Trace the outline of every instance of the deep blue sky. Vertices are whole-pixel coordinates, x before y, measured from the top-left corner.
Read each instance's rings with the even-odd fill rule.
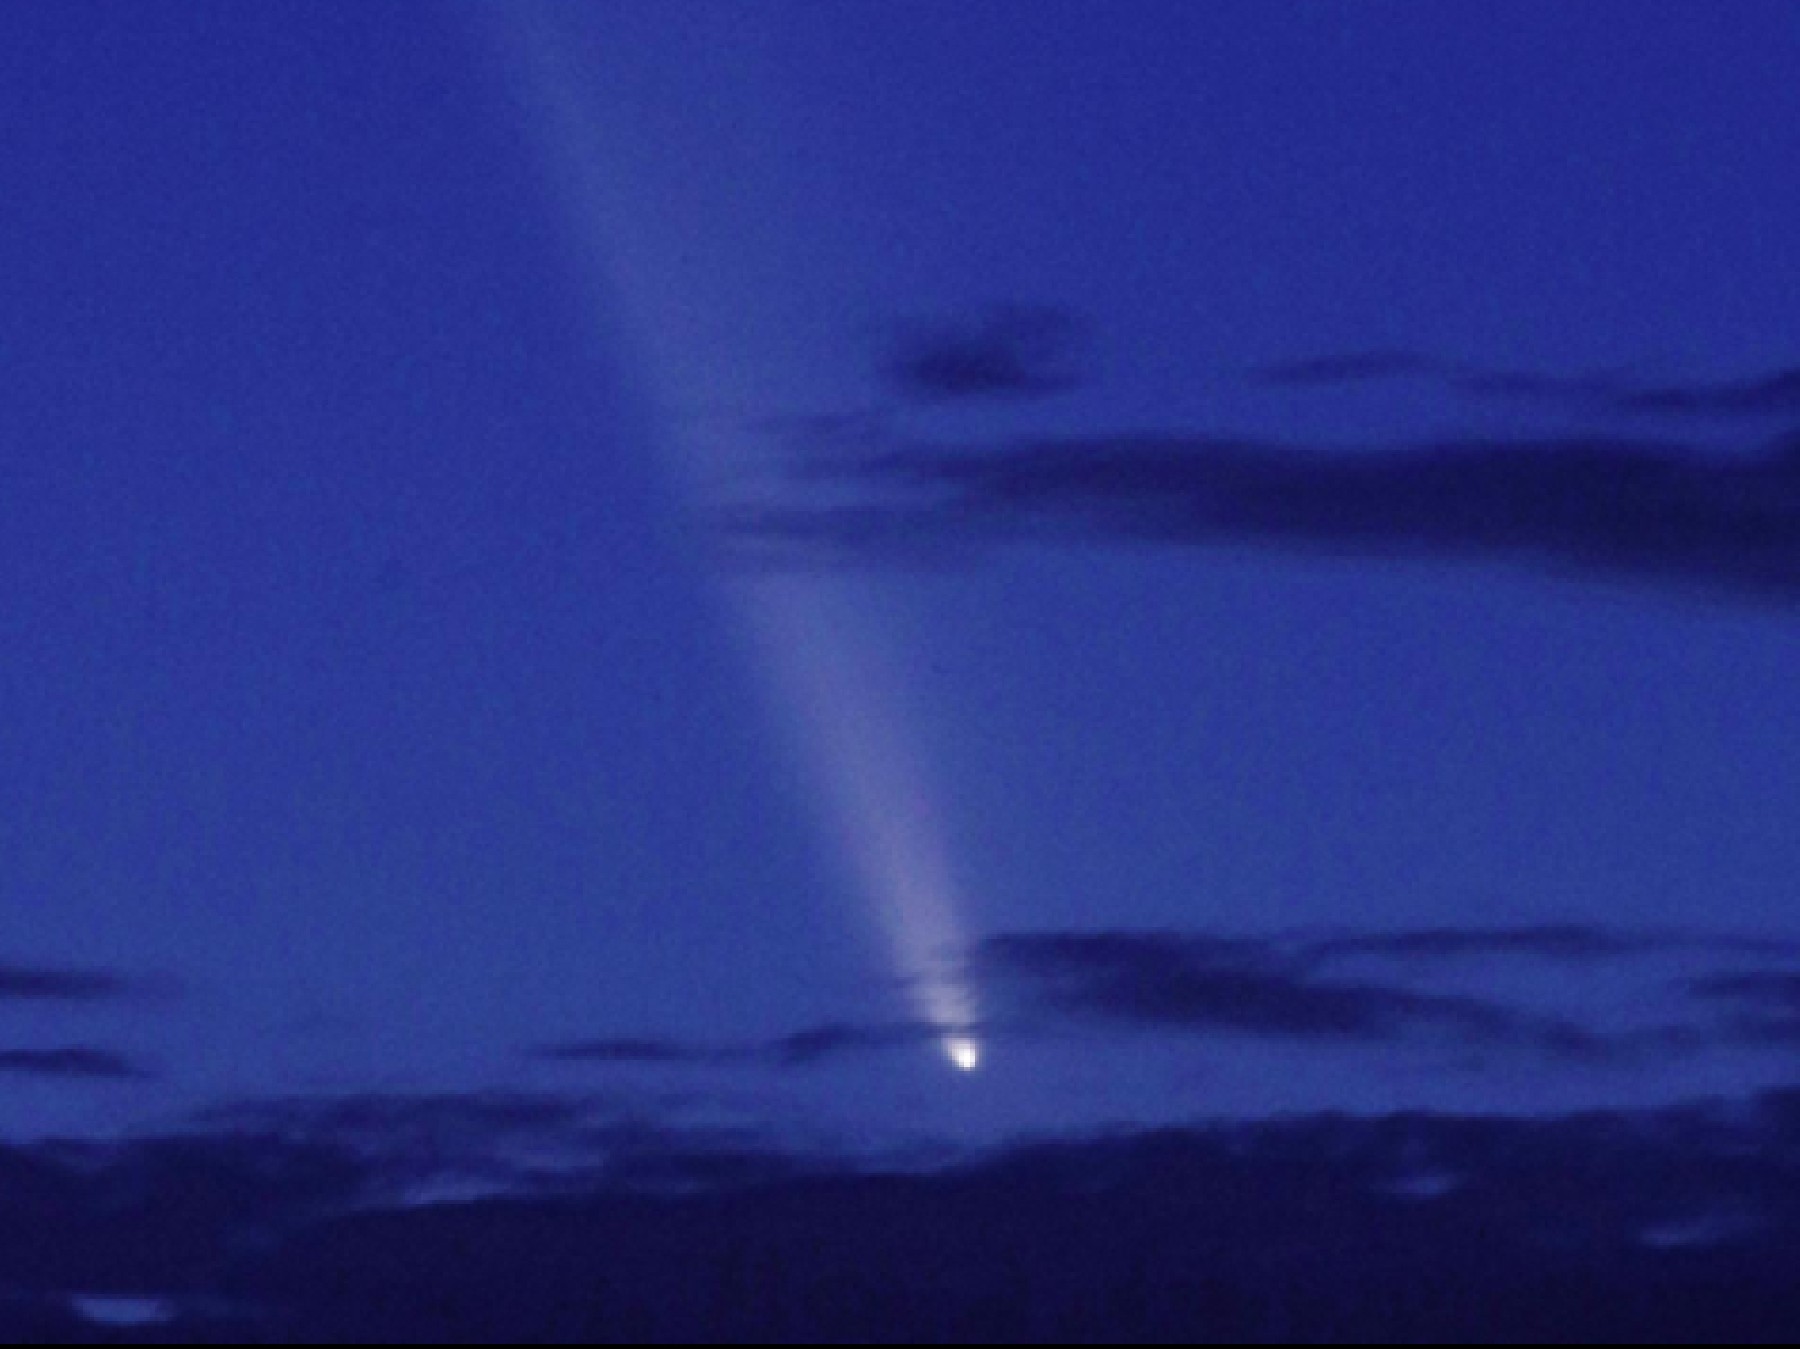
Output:
[[[1092,933],[1265,936],[1566,925],[1591,933],[1728,932],[1800,941],[1792,878],[1800,872],[1800,590],[1690,589],[1666,552],[1618,569],[1276,546],[1122,548],[1103,537],[760,579],[723,568],[709,524],[717,492],[779,492],[795,426],[851,415],[866,438],[1002,451],[1022,438],[1237,437],[1351,457],[1470,437],[1556,444],[1599,433],[1725,464],[1800,426],[1800,404],[1682,416],[1581,397],[1469,397],[1468,373],[1518,373],[1696,395],[1798,366],[1792,307],[1800,288],[1800,12],[1787,3],[1317,4],[1084,3],[128,4],[60,0],[0,8],[0,1066],[0,1129],[129,1125],[244,1096],[497,1087],[609,1092],[636,1109],[791,1128],[974,1132],[1325,1103],[1550,1104],[1745,1087],[1781,1075],[1794,1027],[1667,1052],[1540,1053],[1535,1031],[1397,997],[1491,998],[1597,1027],[1705,1031],[1721,1004],[1762,1015],[1754,985],[1682,987],[1694,974],[1784,976],[1795,952],[1692,947],[1573,959],[1520,940],[1477,961],[1334,955],[1372,1001],[1299,1014],[1293,951],[1237,951],[1199,997],[1191,944],[1104,945]],[[855,797],[865,789],[947,858],[957,939],[1028,934],[968,963],[989,1062],[959,1079],[913,1030],[915,965],[877,917]],[[1076,387],[1050,397],[941,397],[882,371],[905,343],[955,347],[1000,304],[1051,305],[1087,332]],[[1404,378],[1270,381],[1270,366],[1374,351],[1410,354]],[[778,1038],[835,1026],[817,1063]],[[588,1062],[545,1064],[533,1048],[582,1042]]]

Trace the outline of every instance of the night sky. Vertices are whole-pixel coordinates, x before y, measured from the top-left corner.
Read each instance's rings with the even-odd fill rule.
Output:
[[[16,0],[0,6],[0,1140],[350,1136],[422,1187],[527,1154],[544,1166],[652,1137],[863,1159],[1328,1110],[1526,1120],[1753,1100],[1792,1083],[1800,1030],[1800,339],[1800,9],[1786,0],[1267,4],[1265,0],[547,0],[483,3]]]

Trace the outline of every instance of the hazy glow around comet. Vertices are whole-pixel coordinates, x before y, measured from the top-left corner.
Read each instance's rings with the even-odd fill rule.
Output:
[[[929,785],[912,739],[900,733],[900,701],[882,682],[889,664],[875,657],[875,637],[859,604],[816,581],[766,577],[729,584],[723,589],[749,642],[755,667],[813,782],[825,818],[876,913],[918,1016],[940,1033],[941,1050],[958,1070],[972,1073],[981,1063],[981,1045],[967,1030],[978,1023],[974,992],[960,966],[963,939],[954,884]],[[631,176],[598,115],[557,34],[536,22],[545,11],[508,10],[497,32],[534,138],[563,208],[589,284],[595,328],[613,332],[612,317],[621,307],[664,394],[658,403],[679,406],[684,391],[670,369],[681,364],[679,348],[664,340],[670,311],[717,306],[703,279],[722,262],[712,257],[702,266],[660,250],[654,196],[629,189]],[[661,448],[690,504],[707,508],[736,469],[730,451],[664,437]],[[631,212],[634,204],[648,206],[642,218]]]

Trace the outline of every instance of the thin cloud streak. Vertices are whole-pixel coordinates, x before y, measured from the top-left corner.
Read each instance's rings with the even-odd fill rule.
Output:
[[[1324,387],[1445,374],[1447,367],[1429,357],[1401,350],[1370,350],[1328,354],[1259,366],[1250,373],[1251,382],[1265,386],[1291,388]]]
[[[1313,389],[1405,379],[1434,380],[1463,395],[1478,399],[1527,400],[1563,406],[1569,410],[1594,414],[1679,418],[1750,419],[1800,417],[1800,366],[1782,368],[1746,378],[1683,382],[1648,382],[1605,373],[1575,375],[1484,369],[1405,350],[1333,353],[1263,366],[1251,371],[1251,382],[1270,388]]]
[[[943,1028],[934,1022],[918,1021],[883,1024],[829,1023],[759,1041],[709,1043],[670,1038],[632,1037],[569,1041],[537,1047],[531,1054],[537,1061],[569,1065],[722,1068],[805,1069],[829,1062],[915,1045],[936,1045],[943,1039]],[[983,1034],[981,1027],[970,1025],[970,1030]]]
[[[1394,984],[1327,978],[1274,947],[1166,932],[1083,932],[1003,935],[986,940],[976,955],[981,971],[1018,989],[1029,1006],[1063,1017],[1162,1033],[1251,1036],[1302,1041],[1393,1041],[1418,1033],[1444,1035],[1472,1045],[1518,1045],[1560,1058],[1591,1060],[1613,1056],[1619,1047],[1573,1023],[1470,997],[1424,992]]]
[[[916,550],[1021,541],[1067,545],[1127,543],[1190,547],[1267,547],[1345,557],[1507,562],[1564,577],[1587,577],[1785,607],[1800,601],[1800,438],[1757,452],[1727,456],[1667,441],[1594,437],[1451,441],[1357,449],[1193,436],[1120,436],[1049,439],[912,449],[844,465],[839,478],[863,497],[850,505],[797,502],[739,514],[733,523],[742,538],[855,557],[865,537],[888,549],[904,539]]]
[[[537,1057],[548,1062],[630,1065],[682,1065],[721,1063],[720,1050],[690,1044],[682,1041],[647,1038],[602,1038],[545,1046],[535,1052]],[[724,1061],[735,1061],[728,1056]]]
[[[0,1003],[21,1002],[99,1003],[125,1000],[143,991],[138,981],[107,971],[0,964]]]
[[[57,1081],[120,1082],[146,1080],[150,1075],[127,1058],[112,1051],[83,1046],[45,1050],[0,1050],[0,1076]]]
[[[1770,937],[1675,932],[1650,929],[1619,929],[1583,924],[1544,924],[1512,927],[1444,927],[1338,935],[1308,940],[1304,949],[1310,957],[1322,960],[1361,957],[1416,962],[1492,957],[1580,963],[1619,961],[1660,953],[1670,954],[1800,956],[1800,944]]]
[[[1800,1044],[1800,970],[1782,969],[1738,972],[1697,978],[1687,982],[1688,993],[1701,1001],[1725,1010],[1724,1025],[1728,1033],[1749,1043]]]

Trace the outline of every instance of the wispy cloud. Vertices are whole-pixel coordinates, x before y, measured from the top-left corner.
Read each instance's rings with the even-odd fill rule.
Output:
[[[1656,953],[1767,955],[1800,955],[1800,944],[1767,937],[1615,928],[1567,923],[1504,927],[1439,927],[1328,936],[1310,940],[1304,949],[1316,959],[1365,957],[1414,962],[1489,957],[1548,960],[1569,963],[1616,961]]]
[[[784,1067],[803,1067],[831,1060],[908,1045],[935,1042],[943,1036],[941,1029],[922,1023],[899,1023],[884,1025],[860,1025],[840,1023],[816,1027],[782,1037],[769,1045],[761,1055]]]
[[[890,384],[903,396],[921,402],[1034,399],[1065,392],[1079,385],[1084,377],[1080,364],[1086,325],[1070,311],[1043,305],[1005,304],[964,319],[901,324],[892,336],[881,367]]]
[[[108,1050],[79,1046],[45,1050],[0,1050],[0,1075],[50,1080],[123,1082],[145,1079],[151,1075],[122,1055]]]
[[[1674,384],[1643,386],[1625,390],[1620,399],[1622,407],[1634,411],[1667,415],[1784,417],[1800,415],[1800,367],[1743,380],[1685,385]]]
[[[1018,989],[1029,1005],[1063,1016],[1166,1033],[1235,1034],[1298,1040],[1389,1041],[1425,1032],[1479,1045],[1517,1044],[1562,1057],[1597,1058],[1611,1053],[1606,1039],[1573,1023],[1471,997],[1422,991],[1398,984],[1325,976],[1303,952],[1294,955],[1277,946],[1166,932],[1013,933],[984,940],[975,956],[980,969]]]
[[[792,1174],[791,1154],[754,1129],[679,1122],[669,1117],[680,1106],[638,1094],[488,1090],[470,1092],[382,1093],[249,1099],[214,1108],[195,1118],[194,1142],[235,1139],[252,1158],[258,1150],[306,1164],[297,1175],[336,1187],[330,1192],[344,1200],[443,1200],[509,1193],[562,1192],[601,1179],[620,1188],[664,1189]]]
[[[17,965],[0,963],[0,1002],[37,1002],[98,1003],[128,999],[144,991],[139,981],[115,972],[95,970]]]
[[[1177,1036],[1239,1035],[1319,1043],[1390,1042],[1433,1036],[1474,1047],[1516,1048],[1564,1061],[1630,1063],[1673,1052],[1698,1052],[1722,1039],[1716,1029],[1683,1022],[1681,999],[1671,1000],[1663,1026],[1613,1031],[1504,999],[1443,991],[1440,968],[1466,962],[1625,966],[1648,961],[1643,975],[1665,989],[1670,967],[1716,971],[1724,959],[1800,960],[1800,942],[1760,936],[1562,923],[1353,931],[1303,931],[1244,937],[1196,931],[1066,931],[998,933],[979,942],[968,955],[969,976],[990,986],[1003,1013],[979,1028],[984,1040],[1033,1037],[1062,1021]],[[939,1041],[941,1030],[923,1023],[833,1022],[761,1040],[701,1041],[646,1036],[604,1037],[539,1046],[530,1052],[537,1061],[576,1066],[788,1071]],[[1696,978],[1692,993],[1717,999],[1766,995],[1771,987],[1722,975],[1714,982]]]
[[[1571,374],[1487,369],[1397,349],[1334,353],[1264,366],[1252,371],[1252,381],[1272,388],[1304,389],[1412,378],[1435,380],[1464,395],[1477,398],[1531,400],[1592,414],[1681,418],[1758,419],[1800,417],[1800,366],[1777,369],[1753,376],[1725,380],[1653,381],[1606,373]]]
[[[1414,377],[1428,377],[1446,373],[1446,368],[1433,359],[1411,352],[1390,349],[1334,353],[1269,364],[1251,371],[1251,382],[1267,386],[1289,388],[1324,387]]]
[[[730,524],[744,536],[854,556],[865,537],[888,549],[902,539],[914,550],[1022,540],[1067,544],[1126,542],[1194,547],[1263,546],[1342,556],[1505,562],[1567,577],[1580,575],[1786,606],[1800,599],[1800,440],[1732,457],[1658,440],[1571,437],[1509,441],[1477,440],[1354,449],[1187,436],[1116,436],[918,447],[844,464],[839,478],[863,494],[852,504],[793,501],[739,515]]]
[[[719,512],[727,558],[743,566],[904,565],[966,560],[972,548],[1017,541],[1071,545],[1113,542],[1203,547],[1267,547],[1346,557],[1505,562],[1568,578],[1588,577],[1786,606],[1800,594],[1800,365],[1739,378],[1658,382],[1616,373],[1571,374],[1485,368],[1397,347],[1326,353],[1256,368],[1252,382],[1285,392],[1407,379],[1435,381],[1475,400],[1542,403],[1605,416],[1665,421],[1659,432],[1494,435],[1491,431],[1357,445],[1185,432],[1043,433],[1030,438],[926,441],[908,433],[904,417],[787,419],[785,490]],[[934,403],[1055,393],[1080,381],[1069,361],[1087,325],[1066,310],[1001,305],[963,321],[902,324],[879,359],[880,373],[912,403]],[[1738,444],[1722,447],[1710,427],[1686,434],[1687,422],[1709,418],[1737,427]]]
[[[551,1062],[632,1065],[688,1065],[720,1062],[720,1051],[716,1048],[678,1040],[641,1037],[614,1037],[569,1042],[541,1047],[536,1053],[538,1057]]]
[[[635,1037],[606,1037],[539,1046],[532,1055],[542,1061],[568,1064],[709,1067],[757,1067],[777,1069],[803,1069],[826,1062],[940,1039],[941,1031],[927,1024],[902,1022],[871,1024],[840,1022],[816,1026],[764,1040],[723,1042],[700,1042],[669,1038]]]
[[[488,1154],[518,1140],[566,1138],[589,1126],[606,1107],[605,1101],[547,1093],[504,1091],[440,1093],[367,1093],[318,1097],[296,1096],[251,1099],[214,1107],[196,1119],[202,1129],[281,1140],[286,1146],[335,1149],[365,1157],[403,1155],[434,1160]]]
[[[1687,990],[1698,999],[1727,1009],[1726,1025],[1733,1034],[1753,1042],[1772,1042],[1800,1045],[1800,969],[1783,969],[1733,972],[1690,979]]]

